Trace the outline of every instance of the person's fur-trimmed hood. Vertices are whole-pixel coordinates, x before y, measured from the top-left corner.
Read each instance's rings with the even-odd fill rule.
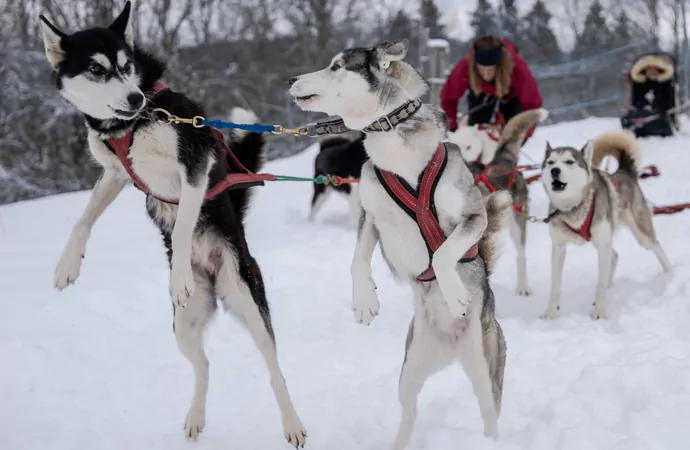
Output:
[[[652,55],[643,56],[632,65],[630,72],[630,76],[633,82],[638,83],[643,83],[649,79],[644,72],[647,68],[654,67],[660,69],[660,74],[652,80],[650,77],[649,81],[664,82],[669,81],[674,76],[674,64],[670,59],[661,55]]]

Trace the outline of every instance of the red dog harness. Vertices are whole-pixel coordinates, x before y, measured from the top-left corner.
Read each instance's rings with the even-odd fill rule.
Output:
[[[592,236],[591,233],[591,227],[593,218],[595,202],[595,197],[593,196],[587,215],[584,222],[580,227],[576,229],[565,223],[568,228],[579,235],[587,241],[590,241]]]
[[[475,185],[481,183],[485,185],[492,193],[498,191],[489,179],[489,174],[493,171],[500,172],[501,175],[508,176],[509,180],[505,190],[509,190],[514,186],[519,168],[508,171],[502,168],[495,166],[487,165],[474,179]],[[522,204],[517,206],[513,206],[513,209],[518,212],[522,212],[523,208]]]
[[[478,124],[477,129],[484,131],[488,130],[487,134],[490,139],[495,142],[500,142],[501,137],[500,136],[500,131],[498,126],[494,124]]]
[[[256,174],[247,170],[226,144],[224,134],[218,129],[210,127],[219,146],[224,149],[226,156],[223,160],[228,175],[205,193],[205,199],[210,200],[228,189],[241,188],[263,185],[265,181],[274,181],[276,176],[269,174]],[[177,204],[179,200],[160,197],[152,193],[144,181],[134,171],[129,155],[134,133],[132,129],[121,137],[108,139],[103,141],[107,148],[118,157],[123,167],[130,177],[136,188],[148,195],[166,203]],[[164,82],[157,80],[154,85],[152,94],[148,101],[153,102],[157,97],[170,89]]]
[[[402,178],[388,171],[375,168],[375,172],[378,179],[391,198],[417,223],[428,250],[430,263],[427,269],[416,278],[420,281],[431,281],[435,279],[435,274],[431,263],[433,254],[446,240],[445,234],[439,222],[434,203],[434,195],[436,187],[447,162],[447,151],[443,143],[439,145],[431,160],[420,176],[418,193]],[[459,261],[463,263],[470,262],[476,259],[478,255],[478,245],[474,244]]]

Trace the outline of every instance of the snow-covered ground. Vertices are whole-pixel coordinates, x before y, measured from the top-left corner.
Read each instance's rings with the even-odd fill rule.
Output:
[[[167,265],[158,233],[145,215],[142,194],[129,187],[94,227],[79,281],[61,294],[52,288],[52,271],[70,230],[87,202],[88,193],[69,194],[0,207],[0,450],[201,449],[287,449],[265,367],[247,333],[230,317],[219,315],[206,334],[211,373],[206,429],[196,444],[187,442],[181,432],[194,385],[191,367],[177,350],[172,331],[172,310],[167,292]],[[548,304],[550,244],[545,224],[528,225],[528,277],[535,294],[526,298],[515,295],[515,253],[510,240],[504,238],[501,259],[492,281],[509,349],[499,441],[485,439],[475,395],[460,368],[451,368],[430,379],[421,395],[418,421],[410,448],[442,450],[522,449],[539,450],[667,450],[687,448],[687,420],[690,415],[690,277],[690,212],[654,218],[658,233],[676,272],[665,276],[653,255],[640,248],[626,229],[615,238],[621,259],[609,296],[610,320],[594,322],[587,315],[594,293],[597,269],[595,251],[590,247],[570,248],[566,259],[561,318],[547,323],[536,318]],[[374,260],[374,275],[379,286],[381,313],[369,328],[356,324],[351,313],[349,268],[356,232],[347,228],[347,203],[337,198],[327,203],[316,225],[306,222],[311,186],[307,183],[275,183],[256,189],[247,228],[249,243],[263,270],[277,336],[279,356],[294,403],[309,433],[308,448],[334,450],[378,450],[387,448],[396,432],[399,411],[396,388],[411,311],[410,291],[394,282],[377,251]],[[680,136],[668,140],[645,140],[641,164],[657,163],[663,176],[641,181],[645,193],[658,205],[690,200],[689,154],[690,137]],[[554,145],[581,145],[605,130],[619,128],[614,119],[592,119],[540,128],[526,146],[527,153],[540,162],[546,138]],[[297,156],[269,164],[267,170],[279,174],[310,175],[315,146]],[[541,184],[532,184],[532,212],[544,215],[547,205]]]

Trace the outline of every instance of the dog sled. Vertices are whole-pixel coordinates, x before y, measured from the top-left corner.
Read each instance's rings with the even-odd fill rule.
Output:
[[[678,98],[679,88],[675,60],[671,54],[664,52],[650,52],[638,56],[631,65],[626,77],[627,110],[621,118],[622,127],[633,131],[636,137],[657,136],[665,137],[673,135],[680,127],[679,112],[680,106]]]

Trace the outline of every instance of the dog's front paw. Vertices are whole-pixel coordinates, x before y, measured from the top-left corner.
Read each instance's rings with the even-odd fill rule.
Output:
[[[365,325],[369,325],[379,313],[380,306],[374,286],[367,288],[355,289],[353,294],[352,309],[354,313],[356,322]]]
[[[462,282],[458,275],[454,272],[448,276],[439,277],[437,271],[437,278],[440,290],[449,308],[449,311],[452,317],[456,318],[460,318],[467,315],[466,314],[470,304],[470,294]]]
[[[86,234],[75,230],[63,252],[57,265],[54,272],[54,286],[57,290],[61,291],[76,281],[80,274],[80,269],[85,250],[85,246]]]
[[[201,434],[205,426],[205,412],[204,408],[200,408],[202,409],[192,407],[188,413],[185,422],[184,429],[184,433],[186,437],[192,440],[197,440],[198,435]]]
[[[284,436],[288,443],[292,445],[296,448],[302,448],[306,445],[307,432],[297,415],[291,419],[284,422]]]
[[[589,315],[592,320],[607,319],[608,319],[607,313],[603,307],[598,307],[595,305],[590,311]]]
[[[528,296],[532,295],[533,291],[527,286],[521,286],[517,288],[517,291],[516,291],[519,296]]]
[[[185,263],[177,264],[173,263],[171,274],[170,289],[172,300],[177,306],[185,307],[189,298],[193,295],[196,287],[193,272],[190,263],[184,264]]]
[[[538,317],[543,320],[551,320],[556,319],[558,312],[560,308],[558,307],[548,307],[546,311],[541,315]]]

